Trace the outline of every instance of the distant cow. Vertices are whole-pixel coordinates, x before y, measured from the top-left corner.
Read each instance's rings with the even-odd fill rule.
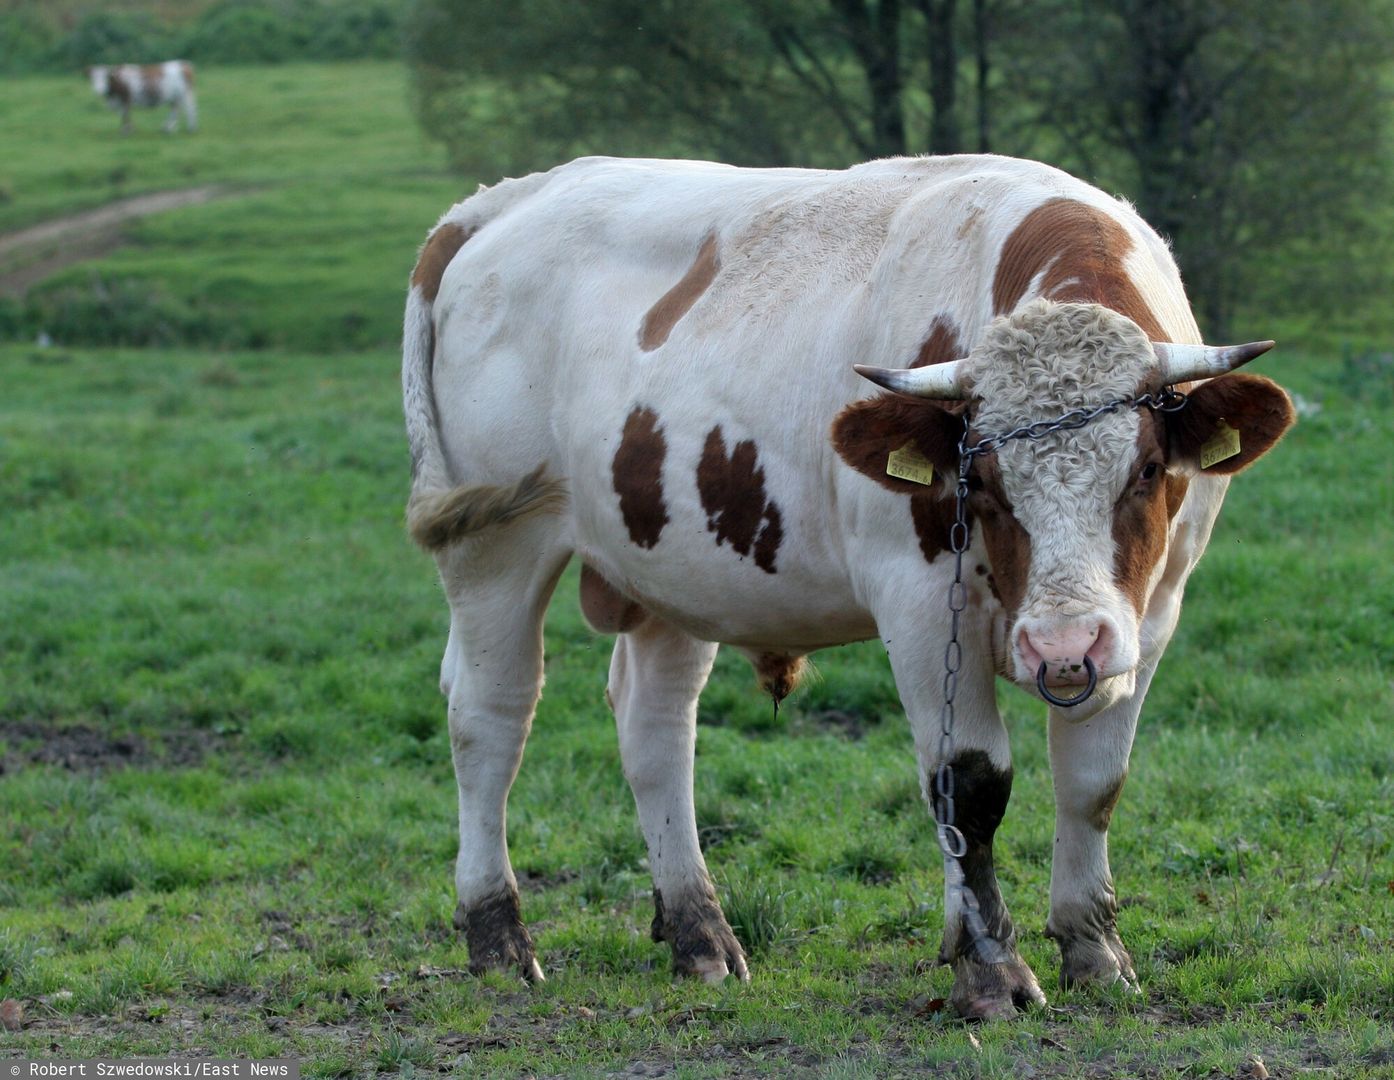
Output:
[[[1106,840],[1144,697],[1178,619],[1184,586],[1208,541],[1231,476],[1269,450],[1294,420],[1288,396],[1269,379],[1230,371],[1272,345],[1204,346],[1168,246],[1128,205],[1044,164],[991,156],[884,159],[843,171],[739,169],[711,163],[587,159],[483,190],[448,211],[421,250],[406,305],[402,384],[414,479],[407,524],[435,556],[452,613],[441,676],[460,796],[456,923],[465,930],[472,969],[506,968],[541,977],[506,848],[506,804],[543,683],[543,614],[565,564],[580,558],[580,607],[596,629],[617,634],[607,689],[656,887],[653,935],[671,944],[675,970],[713,980],[746,976],[746,958],[722,912],[699,846],[692,793],[697,704],[720,642],[741,649],[776,700],[790,691],[810,650],[880,636],[912,729],[923,791],[938,805],[948,879],[940,960],[954,968],[953,1007],[965,1017],[999,1017],[1042,997],[998,888],[991,847],[1013,783],[1008,737],[994,698],[999,675],[1050,702],[1049,747],[1057,805],[1047,934],[1058,942],[1064,983],[1134,984],[1133,966],[1119,935]],[[954,741],[940,741],[947,686],[956,685]],[[961,445],[967,449],[963,527],[955,527]]]
[[[93,90],[122,114],[122,132],[131,131],[130,111],[132,106],[153,107],[169,105],[170,111],[162,129],[171,134],[177,127],[179,110],[183,110],[186,129],[193,132],[197,127],[197,111],[194,90],[194,70],[188,61],[174,60],[152,65],[93,66],[86,69]]]

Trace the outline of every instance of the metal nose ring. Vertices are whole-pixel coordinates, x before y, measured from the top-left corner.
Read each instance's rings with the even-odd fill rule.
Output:
[[[1044,699],[1052,705],[1068,708],[1082,703],[1092,695],[1097,685],[1097,669],[1087,655],[1082,659],[1088,675],[1088,682],[1083,691],[1075,697],[1067,699],[1056,696],[1045,685],[1048,664],[1043,660],[1037,672],[1036,681],[1038,690]]]

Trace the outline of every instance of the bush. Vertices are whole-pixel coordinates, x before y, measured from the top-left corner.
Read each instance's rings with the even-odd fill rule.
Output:
[[[46,66],[54,69],[77,70],[89,65],[135,62],[150,62],[168,58],[174,43],[169,32],[144,15],[99,12],[86,15],[71,32],[59,40],[48,56]]]
[[[92,64],[160,61],[175,58],[222,64],[267,64],[299,59],[332,60],[397,57],[401,51],[401,5],[393,0],[220,0],[190,20],[177,25],[158,22],[146,14],[96,13],[86,15],[66,33],[54,16],[26,10],[0,19],[0,74],[77,70]]]
[[[8,13],[0,22],[0,74],[10,75],[29,73],[43,69],[54,49],[57,36],[52,27],[34,13],[26,11]]]
[[[183,53],[194,61],[240,64],[279,62],[301,54],[304,47],[304,29],[299,20],[287,18],[284,9],[278,10],[268,5],[241,3],[235,1],[214,6],[199,19],[184,40]]]
[[[124,279],[108,280],[94,273],[85,286],[70,282],[30,293],[21,303],[0,306],[0,338],[31,339],[43,331],[55,341],[66,345],[143,347],[194,344],[228,347],[256,346],[264,343],[252,340],[231,312],[163,295],[153,283]]]
[[[402,50],[402,31],[399,5],[378,0],[343,0],[343,2],[322,5],[308,44],[308,55],[318,59],[376,58],[387,59],[399,57]]]
[[[295,59],[331,60],[396,57],[400,51],[400,6],[388,0],[225,0],[209,8],[193,25],[183,39],[181,55],[195,61],[243,64],[272,63]]]

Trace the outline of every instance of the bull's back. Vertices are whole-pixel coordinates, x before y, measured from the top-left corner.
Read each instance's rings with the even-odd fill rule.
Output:
[[[502,413],[581,449],[592,444],[589,422],[597,412],[642,398],[671,408],[692,405],[780,434],[773,411],[827,411],[860,393],[850,363],[911,361],[938,308],[980,306],[982,243],[953,236],[960,219],[971,211],[953,191],[970,172],[1002,185],[1023,164],[989,157],[878,162],[843,172],[741,169],[707,163],[588,159],[486,190],[453,209],[441,223],[467,237],[443,271],[435,299],[437,399],[448,418],[473,417],[472,431],[446,431],[452,459],[489,462],[497,431],[489,419]],[[991,316],[986,307],[962,316],[975,324]]]

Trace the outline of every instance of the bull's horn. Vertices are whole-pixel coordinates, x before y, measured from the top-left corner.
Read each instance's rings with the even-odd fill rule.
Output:
[[[1225,374],[1274,348],[1275,342],[1268,340],[1233,346],[1213,346],[1156,342],[1152,343],[1166,386]]]
[[[966,394],[961,384],[961,359],[923,367],[907,369],[890,369],[856,364],[853,369],[863,377],[887,389],[904,395],[937,400],[963,400]]]

